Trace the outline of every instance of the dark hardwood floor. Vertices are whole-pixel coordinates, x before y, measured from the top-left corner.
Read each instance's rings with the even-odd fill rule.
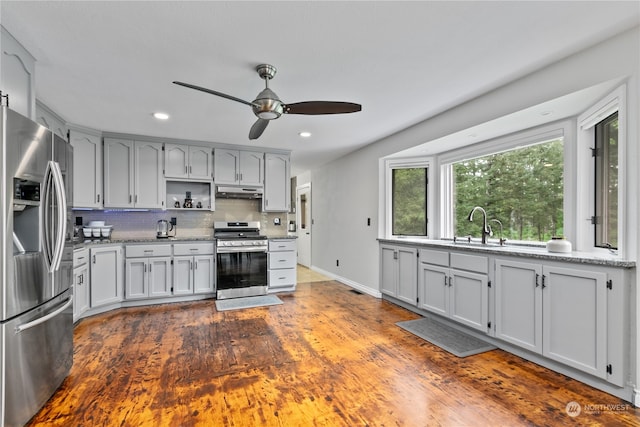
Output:
[[[295,293],[281,295],[282,305],[218,313],[213,300],[117,310],[82,320],[75,328],[75,359],[71,374],[43,409],[31,421],[30,426],[471,426],[562,426],[567,425],[640,426],[640,412],[617,398],[499,350],[459,359],[395,326],[395,322],[420,317],[386,301],[353,292],[341,283],[329,282],[300,283]],[[598,405],[620,405],[614,409],[596,413],[591,409],[571,418],[565,408],[573,401],[588,409]]]

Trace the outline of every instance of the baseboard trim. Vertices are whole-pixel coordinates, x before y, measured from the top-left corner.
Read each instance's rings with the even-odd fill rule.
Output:
[[[377,298],[381,298],[382,294],[377,290],[371,288],[362,284],[322,269],[316,266],[312,265],[310,269],[348,286],[358,291],[363,293]]]

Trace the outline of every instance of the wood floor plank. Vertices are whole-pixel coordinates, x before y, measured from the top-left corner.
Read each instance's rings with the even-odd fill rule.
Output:
[[[296,292],[282,295],[283,305],[222,312],[217,311],[213,300],[116,310],[82,320],[74,329],[75,353],[71,374],[42,410],[31,421],[29,426],[382,426],[554,426],[567,425],[640,426],[640,412],[619,399],[498,349],[461,359],[397,327],[394,323],[419,317],[415,314],[386,301],[351,292],[348,287],[333,281],[300,283]],[[572,401],[585,405],[620,405],[621,409],[569,416],[565,406]]]

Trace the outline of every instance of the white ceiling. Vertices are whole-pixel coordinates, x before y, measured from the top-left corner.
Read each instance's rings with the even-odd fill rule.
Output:
[[[0,23],[36,57],[36,97],[69,122],[104,131],[292,150],[293,174],[316,167],[487,92],[593,44],[639,24],[640,9],[638,1],[501,2],[393,1],[311,2],[127,1],[98,2],[54,1],[41,2],[1,0]],[[259,63],[271,63],[279,69],[270,86],[285,103],[312,100],[348,101],[363,104],[362,113],[321,116],[286,115],[271,123],[258,141],[248,141],[248,131],[256,119],[247,105],[171,84],[173,80],[185,81],[251,101],[264,86],[254,69]],[[166,123],[155,120],[150,113],[164,111],[172,116]],[[297,136],[302,129],[314,133],[308,140]]]

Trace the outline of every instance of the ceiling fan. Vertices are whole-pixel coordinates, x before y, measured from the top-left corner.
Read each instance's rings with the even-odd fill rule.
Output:
[[[265,89],[258,94],[255,100],[251,102],[223,93],[202,87],[183,82],[175,81],[173,83],[178,85],[208,93],[251,106],[254,113],[258,119],[251,128],[249,134],[249,139],[252,140],[259,138],[266,128],[270,120],[278,119],[282,114],[294,114],[315,115],[338,114],[358,112],[362,108],[360,104],[345,102],[321,101],[310,101],[287,104],[283,103],[273,91],[269,87],[268,83],[275,75],[277,70],[274,66],[267,64],[261,64],[255,68],[261,78],[265,80]]]

